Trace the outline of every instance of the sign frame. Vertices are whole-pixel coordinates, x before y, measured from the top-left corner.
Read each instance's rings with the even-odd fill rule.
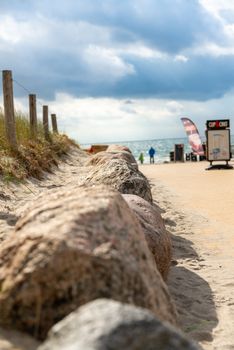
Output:
[[[226,129],[220,128],[222,129],[210,129],[206,131],[207,145],[207,160],[211,162],[216,161],[230,161],[231,157],[230,133],[230,129]]]
[[[230,124],[230,119],[218,119],[216,120],[208,120],[206,123],[207,130],[206,131],[206,145],[207,145],[206,149],[207,159],[210,163],[210,167],[205,170],[218,169],[233,169],[233,166],[227,163],[231,160],[232,155],[231,152],[231,147]],[[227,164],[219,164],[213,165],[213,162],[217,161],[225,161]]]

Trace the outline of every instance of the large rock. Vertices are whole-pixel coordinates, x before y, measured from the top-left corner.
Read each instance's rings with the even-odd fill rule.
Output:
[[[92,168],[84,180],[83,184],[88,185],[103,184],[108,185],[116,189],[120,192],[124,194],[134,194],[139,196],[143,198],[148,202],[152,203],[152,196],[150,186],[148,180],[136,167],[121,159],[111,159],[110,161]]]
[[[102,186],[97,186],[90,188],[73,188],[69,191],[60,191],[38,198],[36,202],[18,222],[16,226],[16,232],[11,234],[0,246],[0,321],[2,325],[12,326],[30,333],[39,338],[44,338],[49,328],[79,306],[97,298],[105,297],[141,306],[151,310],[161,319],[176,323],[176,313],[166,286],[157,270],[149,250],[139,223],[127,204],[118,192]]]
[[[90,158],[86,164],[89,165],[99,165],[104,164],[112,159],[122,159],[131,164],[135,165],[136,168],[138,168],[137,163],[135,159],[132,154],[126,151],[113,151],[109,152],[105,151],[106,152],[100,152]]]
[[[49,339],[37,350],[120,350],[152,350],[156,349],[165,350],[197,350],[196,346],[177,330],[165,323],[161,323],[152,313],[145,309],[125,304],[111,300],[102,299],[98,299],[81,307],[53,327],[49,334]]]
[[[24,333],[22,333],[12,329],[5,329],[1,327],[0,328],[0,350],[36,350],[38,347],[40,343],[35,339]]]
[[[143,199],[138,196],[134,195],[125,194],[123,196],[126,201],[137,217],[140,222],[142,228],[151,253],[152,253],[159,271],[165,280],[166,280],[169,270],[171,264],[172,250],[171,242],[170,237],[165,227],[164,222],[161,216],[159,207],[154,204],[152,205]]]
[[[110,144],[106,150],[107,152],[118,151],[125,151],[131,153],[132,153],[130,149],[126,146],[122,145],[116,145],[112,144],[111,146]]]

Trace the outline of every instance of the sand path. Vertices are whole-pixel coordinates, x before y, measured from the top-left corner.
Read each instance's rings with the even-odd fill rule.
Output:
[[[208,164],[206,161],[196,163],[183,163],[155,165],[143,165],[140,170],[147,176],[152,185],[154,199],[161,208],[168,231],[172,234],[174,257],[174,263],[170,273],[168,281],[171,293],[176,302],[182,327],[184,331],[200,343],[204,349],[218,349],[227,350],[234,349],[234,190],[234,170],[226,170],[204,171]]]

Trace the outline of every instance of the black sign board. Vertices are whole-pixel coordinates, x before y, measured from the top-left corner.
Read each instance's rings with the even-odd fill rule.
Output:
[[[223,119],[221,120],[209,120],[206,122],[206,126],[208,130],[216,129],[216,130],[220,129],[224,129],[229,128],[230,125],[229,120],[230,119]]]
[[[175,163],[177,161],[183,162],[184,160],[184,144],[175,144],[174,147],[174,159]]]

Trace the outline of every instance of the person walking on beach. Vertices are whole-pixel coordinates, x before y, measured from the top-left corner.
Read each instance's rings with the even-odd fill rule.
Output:
[[[142,165],[144,161],[144,157],[143,152],[141,152],[138,159],[139,160]]]
[[[155,150],[152,146],[149,150],[149,153],[148,151],[150,158],[150,164],[155,162],[154,161]]]

